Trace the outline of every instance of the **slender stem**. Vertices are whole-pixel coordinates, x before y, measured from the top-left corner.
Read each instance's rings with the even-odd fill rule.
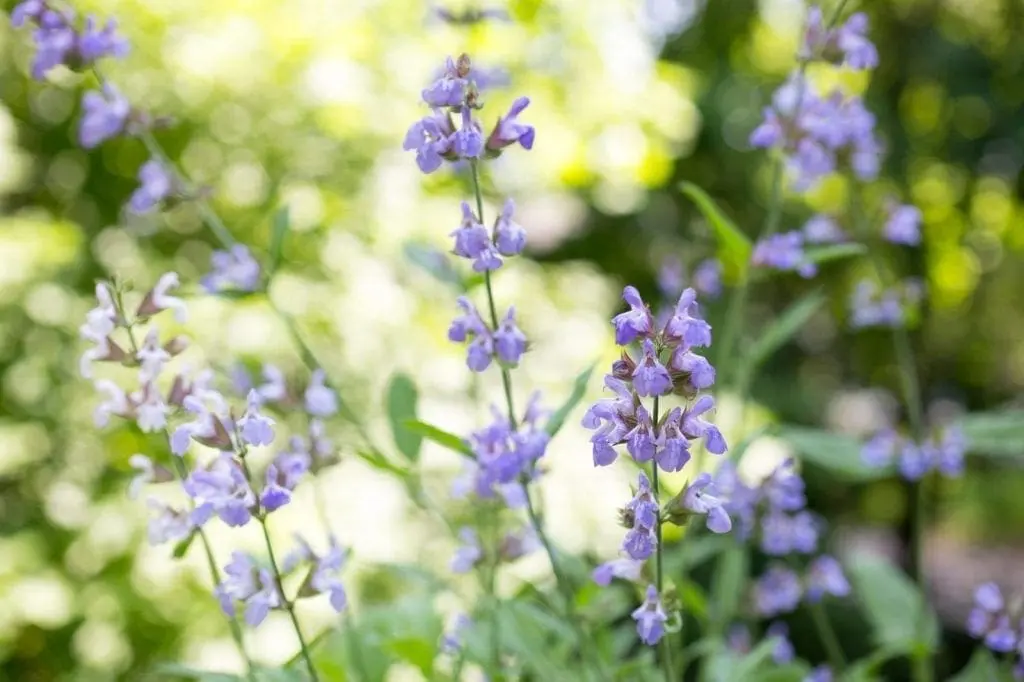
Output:
[[[662,533],[662,520],[660,510],[660,492],[658,467],[657,462],[652,460],[651,465],[651,480],[654,493],[656,506],[659,511],[656,527],[656,587],[659,598],[663,598],[663,577],[664,573],[663,560],[664,553]],[[666,682],[676,682],[677,678],[674,669],[671,639],[667,634],[662,639],[661,645],[662,661]],[[652,421],[656,428],[659,418],[659,397],[655,396],[653,401],[652,416]]]
[[[834,674],[838,675],[845,669],[846,660],[837,636],[820,601],[810,603],[809,609],[817,630],[827,653]]]

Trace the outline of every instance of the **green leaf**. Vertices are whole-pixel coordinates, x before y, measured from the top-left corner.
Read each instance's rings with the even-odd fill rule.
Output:
[[[715,203],[700,187],[688,182],[683,182],[680,186],[681,191],[693,201],[710,224],[715,234],[718,246],[717,256],[723,265],[723,273],[727,282],[734,283],[743,279],[748,268],[753,247],[749,238],[729,219],[723,213]]]
[[[558,409],[553,412],[547,422],[545,429],[552,438],[563,426],[568,416],[582,399],[586,391],[587,385],[597,365],[596,361],[577,376],[573,384],[573,388],[568,398]]]
[[[414,382],[405,374],[400,372],[393,374],[387,388],[386,398],[388,418],[394,441],[399,451],[410,461],[414,462],[418,461],[423,436],[407,428],[406,423],[415,420],[417,413],[418,393]]]
[[[680,601],[682,606],[683,613],[691,615],[702,623],[707,621],[708,615],[708,605],[707,598],[700,586],[696,583],[688,580],[677,586]]]
[[[433,663],[437,650],[436,644],[422,639],[410,638],[398,638],[385,643],[385,649],[393,654],[398,658],[418,668],[425,677],[429,678],[433,667]]]
[[[467,288],[465,280],[453,266],[445,254],[438,249],[428,245],[411,242],[406,242],[403,246],[403,254],[409,262],[427,273],[439,282],[452,286],[460,292]]]
[[[735,542],[733,538],[727,535],[708,534],[695,534],[690,538],[691,532],[688,531],[686,536],[678,546],[677,550],[667,552],[664,561],[667,572],[671,575],[675,575],[685,571],[687,572],[733,546]]]
[[[499,609],[500,634],[503,647],[518,658],[526,669],[534,673],[538,679],[577,679],[568,668],[569,663],[566,659],[573,651],[576,645],[571,627],[562,620],[548,614],[538,606],[528,601],[509,601],[503,601]]]
[[[307,682],[308,678],[304,661],[301,667],[287,667],[276,669],[259,668],[254,670],[255,675],[257,682]]]
[[[849,482],[860,482],[880,479],[891,475],[892,471],[891,467],[871,467],[864,463],[861,456],[861,442],[851,437],[819,429],[793,426],[783,426],[778,429],[778,436],[790,444],[802,460],[821,467]]]
[[[968,664],[958,673],[946,682],[1000,682],[1004,679],[1008,679],[1008,676],[1002,676],[998,663],[991,652],[986,648],[979,646],[975,650]]]
[[[386,457],[378,451],[372,449],[370,450],[357,450],[356,455],[365,462],[374,468],[397,476],[401,478],[407,478],[412,474],[409,470],[392,462]]]
[[[267,268],[268,273],[272,275],[277,269],[281,261],[285,237],[290,228],[290,208],[286,205],[280,208],[275,214],[273,220],[269,252],[269,260]]]
[[[968,441],[968,451],[973,454],[997,458],[1007,458],[1018,459],[1024,457],[1024,410],[1007,410],[967,414],[960,419],[959,423]]]
[[[858,243],[842,243],[822,246],[815,246],[809,247],[804,250],[804,260],[819,265],[827,262],[849,258],[865,254],[869,251],[865,245]]]
[[[424,422],[416,420],[406,420],[403,425],[407,430],[417,434],[428,440],[448,449],[468,457],[473,457],[472,451],[468,445],[463,439],[456,435]]]
[[[205,671],[175,663],[163,663],[154,667],[152,674],[161,676],[160,679],[167,680],[169,675],[172,679],[200,682],[238,682],[245,679],[239,676],[230,674]]]
[[[793,338],[827,300],[821,292],[817,290],[805,295],[790,306],[761,332],[757,340],[747,351],[744,371],[752,375],[761,364]]]
[[[776,640],[768,638],[759,643],[753,650],[744,655],[738,654],[721,645],[717,649],[708,659],[707,663],[708,677],[712,682],[751,682],[760,679],[759,674],[767,671],[758,670],[769,661],[777,645]]]
[[[189,548],[195,539],[196,535],[198,534],[196,530],[193,530],[187,537],[177,543],[174,548],[172,554],[173,558],[180,559],[185,556]]]
[[[938,641],[939,631],[937,618],[927,602],[912,581],[898,569],[884,559],[869,555],[860,555],[853,558],[847,567],[854,589],[864,609],[866,617],[873,626],[875,642],[880,646],[909,653],[921,650],[933,651]]]
[[[806,664],[799,662],[792,663],[758,671],[749,677],[750,682],[801,682],[806,679],[810,671],[809,667]]]
[[[711,620],[720,627],[732,621],[746,595],[746,590],[749,573],[749,556],[745,547],[740,545],[734,545],[720,555],[717,567],[712,579],[710,613]]]

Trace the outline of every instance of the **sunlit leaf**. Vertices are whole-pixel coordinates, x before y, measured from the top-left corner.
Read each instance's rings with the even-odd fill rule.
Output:
[[[472,451],[466,442],[458,436],[437,427],[418,420],[405,420],[404,425],[407,430],[417,434],[428,440],[448,449],[458,453],[470,457],[474,456]]]
[[[267,268],[268,274],[273,274],[278,268],[281,261],[285,239],[290,227],[290,208],[286,205],[280,208],[274,215],[272,226],[272,230],[269,251],[269,259]]]
[[[828,299],[819,291],[812,291],[793,303],[762,330],[757,339],[746,351],[744,359],[744,372],[754,373],[758,367],[794,337]]]
[[[382,471],[404,478],[410,476],[411,472],[407,469],[390,461],[387,457],[375,450],[357,450],[356,455],[365,462],[375,469]]]
[[[791,426],[782,426],[777,431],[777,435],[792,446],[801,460],[812,463],[823,468],[845,480],[855,482],[882,479],[892,474],[891,467],[871,467],[864,463],[861,454],[861,442],[851,437],[815,428]]]
[[[804,260],[819,265],[829,262],[853,257],[865,254],[869,251],[865,245],[858,243],[841,243],[819,246],[811,246],[804,249]]]
[[[193,530],[187,537],[177,543],[174,547],[172,555],[175,559],[179,559],[185,556],[185,555],[198,534],[196,530]]]
[[[552,413],[545,427],[546,432],[553,437],[562,427],[568,417],[582,399],[585,394],[588,383],[596,367],[596,362],[575,377],[573,388],[567,400],[556,410]]]
[[[415,420],[417,412],[418,394],[417,389],[413,381],[405,373],[394,373],[388,385],[386,397],[387,407],[387,414],[393,438],[397,448],[407,459],[413,462],[418,461],[423,435],[407,428],[406,423]]]
[[[723,263],[723,275],[727,282],[734,283],[742,279],[748,267],[753,247],[750,240],[721,210],[714,201],[699,187],[687,181],[680,184],[681,191],[694,202],[711,226],[716,238],[718,259]]]

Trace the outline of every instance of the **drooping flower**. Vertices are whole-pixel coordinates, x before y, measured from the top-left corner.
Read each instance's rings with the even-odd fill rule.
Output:
[[[526,231],[517,223],[513,219],[515,204],[510,197],[505,203],[501,213],[496,221],[494,232],[496,246],[499,253],[505,256],[512,256],[521,254],[526,244]]]
[[[309,453],[299,449],[279,453],[268,466],[265,475],[265,484],[260,496],[260,505],[269,512],[278,509],[291,501],[292,493],[304,475],[309,471],[312,462]]]
[[[262,623],[271,609],[280,608],[283,604],[283,598],[274,578],[268,569],[258,567],[250,555],[235,551],[232,555],[232,559],[224,568],[225,579],[217,586],[215,593],[224,613],[230,617],[234,617],[236,610],[236,603],[243,603],[245,607],[244,620],[253,628]]]
[[[632,613],[632,618],[637,622],[637,632],[642,642],[650,646],[656,645],[664,634],[664,625],[668,619],[661,602],[657,589],[654,585],[648,585],[644,602]]]
[[[234,244],[227,250],[215,250],[211,256],[211,271],[200,279],[201,286],[209,293],[219,293],[225,291],[237,291],[248,292],[255,291],[260,288],[261,273],[260,264],[255,260],[246,244]]]
[[[527,349],[527,338],[517,325],[515,315],[515,308],[510,306],[506,314],[493,334],[495,350],[498,358],[503,364],[514,367],[518,365]]]
[[[618,558],[599,565],[592,571],[592,578],[597,585],[604,586],[610,585],[613,578],[618,578],[633,582],[637,582],[640,578],[645,561],[628,558]]]
[[[716,533],[725,533],[731,530],[732,524],[731,519],[723,507],[723,503],[714,493],[712,475],[705,472],[699,475],[687,488],[683,496],[682,503],[687,510],[697,514],[706,515],[706,524],[709,530]]]
[[[123,132],[131,113],[131,105],[112,84],[106,83],[100,91],[88,91],[82,98],[82,116],[79,129],[79,141],[82,147],[90,150],[106,140],[115,137]]]
[[[519,122],[518,117],[531,101],[526,97],[520,97],[513,102],[506,116],[501,117],[486,142],[486,148],[493,152],[499,152],[506,147],[518,142],[524,149],[531,150],[536,136],[534,127]]]
[[[616,397],[600,400],[585,411],[581,424],[586,428],[596,430],[591,438],[594,466],[607,466],[616,460],[617,454],[613,446],[623,440],[631,428],[626,424],[635,419],[636,397],[625,382],[611,375],[606,375],[604,382],[606,388],[611,389]]]
[[[347,605],[347,594],[339,575],[344,567],[347,555],[332,535],[327,553],[321,556],[315,557],[315,563],[307,584],[314,594],[328,594],[330,603],[336,612],[342,612]]]

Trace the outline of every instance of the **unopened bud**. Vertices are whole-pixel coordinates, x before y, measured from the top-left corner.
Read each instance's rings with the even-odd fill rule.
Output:
[[[463,52],[458,58],[456,62],[456,75],[460,78],[467,78],[471,70],[471,61],[469,55]]]
[[[187,336],[179,335],[167,341],[167,342],[164,346],[164,350],[173,357],[180,354],[189,347],[190,342]]]

